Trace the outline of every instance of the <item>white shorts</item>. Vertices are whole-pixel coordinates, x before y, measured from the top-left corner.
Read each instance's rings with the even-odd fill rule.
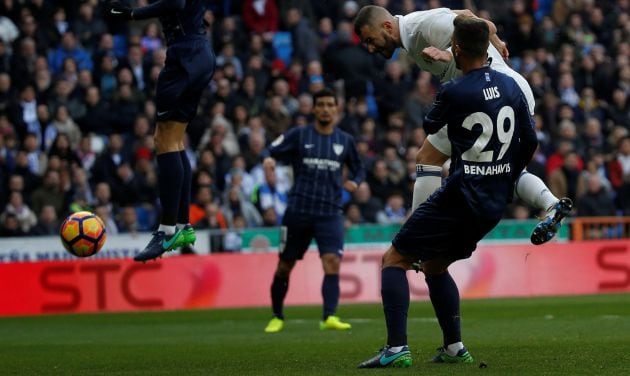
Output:
[[[488,49],[488,54],[492,61],[490,67],[513,78],[523,93],[528,104],[531,115],[534,115],[535,102],[532,90],[525,78],[508,66],[501,56],[498,50],[491,44]],[[447,125],[434,134],[428,135],[426,140],[439,151],[445,155],[450,156],[451,154],[451,144],[447,132]]]

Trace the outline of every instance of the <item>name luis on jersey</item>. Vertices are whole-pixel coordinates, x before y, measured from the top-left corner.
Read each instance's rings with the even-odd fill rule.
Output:
[[[498,87],[494,86],[495,87],[485,88],[483,90],[484,97],[486,101],[498,98],[500,98],[500,93],[498,89]]]

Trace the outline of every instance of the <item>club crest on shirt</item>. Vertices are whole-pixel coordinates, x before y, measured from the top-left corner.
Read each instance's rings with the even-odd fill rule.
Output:
[[[343,152],[344,148],[343,144],[333,143],[333,150],[335,154],[339,156]]]

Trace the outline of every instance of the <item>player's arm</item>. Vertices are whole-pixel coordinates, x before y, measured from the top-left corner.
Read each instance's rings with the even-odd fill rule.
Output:
[[[437,94],[431,109],[424,119],[423,126],[424,129],[427,134],[433,134],[437,132],[448,123],[447,116],[449,112],[450,106],[445,94],[448,84],[444,84],[440,89]]]
[[[519,131],[519,146],[517,155],[515,157],[515,170],[512,176],[516,178],[529,163],[531,160],[538,145],[536,134],[534,130],[534,119],[530,113],[528,105],[524,95],[520,92],[520,102],[516,114]]]
[[[299,128],[295,127],[277,137],[268,147],[263,150],[261,154],[264,159],[267,160],[267,158],[276,159],[282,162],[290,162],[292,158],[295,158],[295,154],[298,150],[299,144]]]
[[[348,151],[347,156],[346,163],[350,172],[351,178],[344,182],[344,187],[348,192],[353,193],[364,180],[366,176],[365,169],[356,147],[354,140],[350,140],[348,143]]]
[[[468,9],[464,9],[462,10],[453,10],[451,11],[457,15],[462,15],[481,19],[486,22],[489,28],[489,36],[490,42],[500,53],[503,58],[506,59],[509,57],[509,52],[506,43],[499,38],[497,34],[497,30],[496,26],[492,21],[478,17],[474,13]]]
[[[127,5],[119,1],[114,1],[109,4],[108,15],[111,18],[125,20],[140,20],[159,17],[162,16],[167,15],[185,8],[186,0],[159,0],[146,6],[133,9]]]

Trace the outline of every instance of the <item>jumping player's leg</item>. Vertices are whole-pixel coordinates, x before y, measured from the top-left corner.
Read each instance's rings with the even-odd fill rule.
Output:
[[[560,227],[561,220],[569,214],[572,208],[572,203],[570,199],[566,198],[560,199],[553,195],[546,185],[541,179],[525,170],[515,184],[515,195],[524,201],[529,206],[537,209],[547,211],[547,216],[536,227],[532,233],[531,240],[534,244],[541,244],[553,238]],[[489,56],[492,60],[491,67],[496,70],[512,77],[520,88],[527,102],[531,114],[533,115],[535,110],[535,101],[533,93],[526,79],[508,66],[494,46],[490,45],[488,52]]]
[[[183,235],[176,227],[177,218],[179,213],[179,206],[184,177],[182,162],[180,155],[180,146],[183,142],[186,124],[178,121],[158,121],[154,137],[157,156],[159,193],[162,210],[160,224],[152,239],[145,249],[133,258],[137,261],[146,261],[159,257],[165,252],[175,248]]]
[[[450,142],[446,133],[447,128],[443,127],[438,133],[428,136],[416,156],[416,179],[414,185],[412,207],[413,211],[421,204],[427,200],[429,196],[441,186],[442,176],[442,165],[447,161],[450,156]]]

